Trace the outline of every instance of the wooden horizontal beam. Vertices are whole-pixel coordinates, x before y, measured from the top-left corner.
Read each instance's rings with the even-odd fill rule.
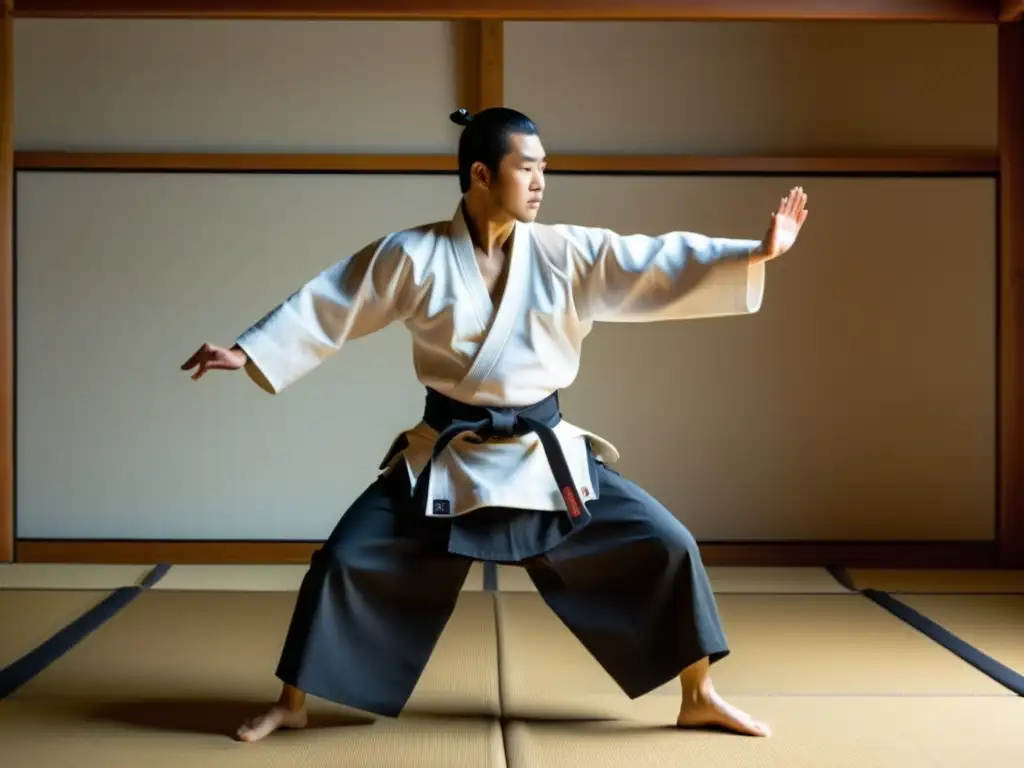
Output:
[[[217,18],[478,19],[515,20],[634,20],[643,19],[672,20],[843,20],[961,22],[996,22],[999,0],[489,0],[485,3],[478,0],[15,0],[15,14],[22,17]]]
[[[995,543],[980,541],[949,542],[702,542],[700,547],[705,564],[719,566],[825,567],[830,566],[895,568],[902,567],[992,568],[996,562]],[[72,563],[148,564],[164,562],[182,564],[306,564],[320,542],[202,541],[111,541],[26,539],[17,542],[17,562]]]
[[[697,156],[675,155],[553,155],[549,160],[549,170],[557,172],[604,173],[697,173],[856,174],[860,173],[885,174],[997,174],[999,169],[998,153],[952,156],[870,156],[866,155],[800,156],[785,157],[771,156]]]
[[[396,154],[230,153],[194,153],[15,151],[15,170],[160,171],[263,172],[356,172],[393,173],[454,172],[458,169],[455,155]]]
[[[319,544],[312,542],[210,541],[120,540],[45,540],[23,539],[16,542],[16,561],[22,563],[89,563],[112,564],[152,564],[164,562],[178,564],[284,564],[307,563]]]
[[[1001,0],[999,16],[999,20],[1005,22],[1011,22],[1024,19],[1024,0]]]
[[[1000,167],[999,155],[995,153],[957,156],[840,156],[794,157],[649,155],[552,155],[549,159],[549,173],[633,174],[654,173],[675,174],[699,173],[718,174],[887,174],[932,175],[940,174],[997,175]],[[457,171],[457,159],[452,155],[290,154],[190,153],[124,153],[17,151],[14,158],[15,170],[37,170],[245,172],[449,173]]]

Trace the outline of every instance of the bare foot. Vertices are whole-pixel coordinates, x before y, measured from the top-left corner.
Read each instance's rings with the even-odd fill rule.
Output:
[[[677,720],[677,726],[684,728],[718,727],[744,735],[760,737],[768,737],[771,732],[769,726],[756,720],[746,713],[729,704],[709,686],[706,691],[695,697],[685,699]]]
[[[307,712],[305,706],[293,709],[280,704],[275,704],[264,714],[239,728],[236,736],[242,741],[253,742],[263,739],[279,728],[294,729],[301,729],[306,727],[308,720]]]

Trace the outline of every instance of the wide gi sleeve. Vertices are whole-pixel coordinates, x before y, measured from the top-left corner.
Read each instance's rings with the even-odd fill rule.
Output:
[[[761,241],[712,237],[690,232],[676,231],[656,236],[619,234],[606,228],[561,226],[562,233],[568,238],[574,282],[574,300],[580,313],[589,320],[611,322],[638,322],[700,318],[755,313],[760,309],[764,293],[765,264],[751,260]]]
[[[238,337],[236,343],[249,357],[245,370],[250,378],[265,391],[277,394],[316,368],[348,342],[385,328],[402,315],[401,307],[407,271],[404,250],[387,237],[369,244],[358,252],[335,263],[307,282]]]

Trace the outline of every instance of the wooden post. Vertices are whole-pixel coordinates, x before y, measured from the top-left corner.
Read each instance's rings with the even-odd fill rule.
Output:
[[[1000,24],[998,34],[999,56],[999,139],[1000,161],[999,246],[1000,306],[999,320],[1000,450],[1000,495],[997,534],[999,564],[1005,567],[1024,567],[1024,327],[1024,177],[1024,20]]]
[[[13,268],[14,255],[13,232],[14,143],[13,136],[13,0],[4,0],[2,22],[0,33],[0,561],[6,562],[14,560],[14,299]]]
[[[473,114],[491,106],[503,106],[503,67],[504,63],[503,26],[502,21],[472,21],[457,22],[459,85],[459,103]]]
[[[479,72],[479,97],[481,109],[504,105],[503,75],[504,71],[504,38],[503,21],[481,21],[480,26],[480,56],[478,64]]]

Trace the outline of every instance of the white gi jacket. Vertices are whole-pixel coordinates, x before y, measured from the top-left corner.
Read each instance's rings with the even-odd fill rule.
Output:
[[[398,321],[411,333],[415,371],[420,383],[455,400],[481,406],[526,406],[572,385],[579,370],[582,343],[595,322],[646,322],[754,313],[761,307],[766,267],[748,260],[760,241],[708,237],[688,232],[626,236],[598,227],[516,223],[506,285],[500,305],[493,306],[477,263],[473,245],[460,203],[452,219],[391,233],[323,270],[236,339],[249,358],[247,373],[265,390],[277,395],[340,350],[346,341],[366,336]],[[452,514],[459,515],[487,505],[557,511],[566,507],[535,433],[516,438],[486,441],[458,438],[439,456],[432,472],[425,513],[430,513],[433,499],[449,499]],[[598,495],[589,480],[587,440],[601,461],[614,462],[619,454],[607,440],[563,419],[555,429],[580,495],[585,501]],[[437,433],[422,421],[403,433],[408,445],[396,455],[389,468],[407,471],[412,482],[429,460]]]

